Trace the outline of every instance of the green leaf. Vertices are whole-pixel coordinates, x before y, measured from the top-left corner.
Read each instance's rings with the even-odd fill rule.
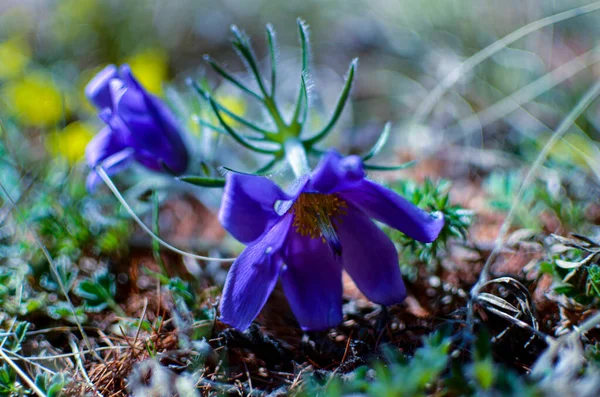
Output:
[[[86,307],[89,311],[98,312],[104,309],[113,303],[116,292],[116,288],[115,277],[106,269],[102,269],[93,274],[92,279],[83,280],[74,288],[74,293],[84,299],[86,303]]]
[[[368,153],[362,157],[363,161],[367,161],[379,153],[387,142],[390,135],[391,129],[391,123],[389,122],[385,124],[385,125],[378,139],[374,145]]]
[[[540,264],[540,273],[544,274],[548,274],[552,275],[555,273],[554,270],[553,265],[550,263],[545,261]]]
[[[494,366],[491,357],[487,357],[485,360],[478,361],[473,364],[473,375],[477,382],[483,390],[487,390],[492,387],[494,379]]]
[[[142,266],[142,271],[146,274],[157,279],[162,285],[168,285],[170,281],[169,282],[169,278],[165,275],[158,272],[155,272],[151,270],[144,266],[143,268]]]
[[[62,391],[64,387],[64,383],[55,383],[50,386],[47,391],[47,397],[57,397],[61,395],[61,391]]]
[[[257,147],[253,145],[249,142],[242,136],[237,133],[228,123],[224,121],[223,117],[221,115],[217,104],[212,97],[209,96],[208,99],[211,106],[220,123],[231,137],[243,146],[258,153],[267,154],[274,154],[278,152],[278,150],[269,149]]]
[[[475,341],[475,348],[473,353],[474,355],[474,360],[483,360],[491,356],[491,338],[489,332],[484,327],[479,333]]]
[[[50,380],[48,374],[38,374],[35,379],[35,384],[45,393],[47,397],[58,397],[64,387],[66,382],[65,378],[62,373],[56,373]]]
[[[263,101],[263,98],[247,87],[238,80],[227,71],[217,62],[208,55],[204,55],[204,59],[217,73],[243,91],[259,100],[259,101]]]
[[[56,320],[60,320],[63,319],[75,324],[78,322],[81,323],[85,323],[87,320],[84,307],[76,307],[75,310],[76,319],[73,315],[73,312],[69,306],[68,302],[61,302],[56,303],[55,305],[48,306],[46,310],[48,316]]]
[[[214,103],[219,111],[221,111],[232,119],[246,127],[262,135],[266,135],[267,136],[275,134],[260,127],[240,116],[234,113],[213,99],[211,95],[205,90],[196,82],[190,79],[186,82],[204,99],[210,102],[210,104]],[[202,120],[201,119],[200,124],[201,124],[214,129],[218,132],[224,133],[228,132],[227,129],[221,130],[217,127],[210,124]],[[216,116],[220,119],[220,115],[217,111],[213,109]]]
[[[335,108],[329,121],[325,127],[322,130],[312,137],[304,141],[304,142],[309,148],[327,136],[332,130],[342,113],[348,100],[354,78],[358,60],[356,57],[351,63],[348,72],[348,76]]]
[[[21,345],[26,336],[27,330],[29,329],[30,323],[25,321],[18,323],[15,328],[14,332],[14,336],[7,345],[7,346],[11,351],[16,352],[21,349]]]
[[[47,387],[47,378],[46,374],[37,374],[34,381],[35,385],[43,391],[46,391]]]
[[[78,273],[78,268],[73,265],[69,257],[63,255],[55,259],[57,273],[58,273],[61,282],[67,292],[71,290],[76,280]],[[54,273],[44,273],[40,278],[40,285],[44,288],[50,291],[56,292],[61,291],[60,284],[56,278]]]
[[[413,166],[417,163],[415,159],[406,163],[394,166],[373,165],[371,164],[364,164],[364,168],[368,170],[381,171],[395,171],[405,169]]]
[[[16,390],[15,385],[17,379],[17,375],[15,371],[6,363],[0,368],[0,395],[12,396],[12,392]]]
[[[301,45],[302,72],[303,75],[307,75],[309,70],[309,64],[310,52],[308,26],[302,19],[298,18],[297,23],[299,29],[299,33]]]
[[[208,176],[209,175],[211,174],[209,166],[205,161],[201,161],[200,165],[203,173]]]
[[[227,167],[223,166],[218,166],[218,170],[222,175],[226,175],[229,172],[237,173],[238,174],[246,175],[259,176],[266,175],[269,170],[279,161],[282,159],[278,157],[276,157],[267,163],[262,167],[254,172],[244,172]]]
[[[271,71],[271,92],[270,94],[273,99],[275,97],[276,85],[276,64],[277,54],[276,35],[273,27],[271,24],[267,24],[266,27],[268,48],[270,57]]]
[[[177,277],[172,277],[167,287],[173,292],[173,294],[183,299],[188,305],[192,305],[194,302],[194,296],[189,287],[189,284]]]
[[[297,100],[295,109],[292,117],[291,124],[294,125],[299,126],[298,131],[298,136],[302,131],[302,125],[306,122],[308,111],[309,104],[308,103],[308,93],[306,85],[306,79],[304,73],[301,77],[301,84]],[[300,117],[302,111],[302,117]]]
[[[210,177],[196,176],[183,176],[176,178],[182,181],[188,183],[198,186],[212,188],[220,188],[224,187],[225,183],[225,179],[223,178]]]
[[[249,68],[255,79],[261,91],[265,97],[269,95],[268,94],[263,83],[258,66],[257,60],[251,45],[249,37],[245,33],[241,31],[235,25],[231,25],[231,30],[235,37],[232,43],[233,47],[238,51],[238,54]]]

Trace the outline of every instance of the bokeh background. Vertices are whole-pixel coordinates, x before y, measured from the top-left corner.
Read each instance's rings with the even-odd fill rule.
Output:
[[[314,105],[325,115],[332,109],[350,59],[360,58],[359,71],[349,108],[340,127],[351,137],[340,142],[349,151],[370,144],[386,120],[394,122],[394,143],[400,148],[427,148],[430,156],[447,143],[446,154],[454,154],[457,147],[469,147],[463,155],[476,156],[480,148],[518,152],[540,150],[535,141],[555,126],[597,74],[597,53],[587,53],[597,45],[599,13],[593,12],[536,30],[490,57],[462,77],[417,125],[421,128],[405,128],[428,93],[469,56],[528,23],[590,2],[569,0],[480,2],[472,1],[191,1],[114,1],[110,0],[16,1],[4,0],[0,6],[0,111],[7,126],[14,124],[31,130],[31,139],[39,139],[40,146],[73,162],[81,158],[82,148],[100,126],[91,107],[83,95],[83,87],[94,73],[108,63],[128,63],[149,91],[168,98],[175,107],[188,100],[184,79],[206,77],[214,88],[220,85],[219,78],[209,72],[201,57],[207,53],[243,75],[244,69],[231,49],[229,28],[233,23],[251,35],[258,55],[267,65],[264,26],[272,22],[278,34],[281,90],[292,98],[298,83],[298,39],[295,21],[298,16],[311,25]],[[569,138],[576,148],[591,154],[588,138],[597,140],[598,113],[592,110],[585,115],[592,128]],[[531,90],[521,94],[517,91],[563,65],[567,65],[559,75],[562,84],[543,83],[532,98],[523,100]],[[243,115],[250,105],[239,94],[224,86],[222,100]],[[509,111],[493,106],[503,99]],[[325,118],[314,116],[316,125]],[[556,152],[572,152],[571,147]]]
[[[107,395],[127,395],[128,379],[145,379],[140,366],[155,362],[155,371],[171,371],[153,359],[157,353],[173,352],[205,338],[187,372],[212,374],[211,382],[200,386],[206,394],[235,385],[241,393],[253,388],[297,387],[305,368],[326,368],[332,373],[315,371],[315,383],[342,375],[383,356],[379,339],[413,360],[395,359],[357,376],[357,390],[373,383],[372,393],[421,395],[451,387],[468,385],[473,395],[513,390],[515,395],[568,395],[575,384],[597,396],[600,346],[597,332],[587,340],[585,364],[579,347],[561,350],[561,361],[548,359],[545,342],[482,309],[477,316],[494,334],[493,354],[469,350],[476,334],[464,333],[469,294],[511,208],[514,216],[505,246],[492,267],[493,274],[517,277],[527,291],[528,312],[518,319],[546,334],[558,337],[574,329],[600,306],[600,263],[580,265],[576,278],[571,263],[582,262],[585,250],[557,250],[551,234],[568,235],[573,231],[597,240],[600,226],[600,106],[593,101],[551,151],[516,203],[525,176],[560,123],[600,77],[600,2],[569,0],[245,0],[0,0],[0,325],[10,328],[53,329],[48,335],[29,334],[12,349],[29,357],[60,355],[46,363],[54,369],[75,368],[75,363],[59,354],[71,351],[72,324],[83,324],[109,364],[87,354],[85,366],[93,383]],[[277,98],[285,111],[292,111],[300,81],[300,54],[297,17],[310,25],[311,50],[310,112],[307,135],[323,127],[334,108],[352,59],[360,58],[350,100],[326,144],[346,153],[367,153],[388,121],[392,122],[391,138],[371,165],[395,165],[416,160],[414,166],[399,171],[369,173],[369,177],[384,183],[420,207],[444,212],[448,226],[436,244],[418,244],[398,232],[385,229],[397,246],[409,298],[387,311],[366,301],[348,277],[344,280],[345,322],[333,331],[310,340],[298,327],[279,290],[259,317],[253,341],[217,322],[215,307],[228,267],[215,262],[202,263],[169,253],[143,232],[106,188],[93,196],[85,190],[85,146],[103,126],[84,94],[84,86],[104,65],[128,63],[143,85],[168,103],[180,120],[192,153],[190,173],[199,175],[205,167],[216,176],[220,165],[243,171],[256,171],[265,161],[205,126],[219,122],[185,80],[191,78],[213,91],[216,99],[235,113],[257,122],[267,122],[261,109],[212,70],[202,57],[208,53],[249,86],[255,84],[230,45],[232,23],[250,35],[263,72],[270,73],[264,25],[273,24],[279,45]],[[159,235],[180,248],[209,255],[237,255],[244,247],[223,231],[215,215],[222,191],[189,185],[170,177],[135,167],[115,177],[116,184],[135,212]],[[450,341],[434,331],[441,325],[456,325],[452,340],[467,341],[453,353]],[[464,379],[447,379],[449,364],[459,361]],[[525,307],[502,287],[493,287],[494,296]],[[546,377],[527,378],[534,363],[543,361]],[[86,385],[78,370],[71,374],[70,392]],[[113,356],[98,329],[107,333],[122,353]],[[279,182],[292,180],[290,170],[275,169],[272,176]],[[62,295],[54,271],[62,278],[67,290]],[[540,393],[520,393],[534,382]],[[39,248],[44,246],[55,261],[52,266]],[[139,341],[140,324],[128,320],[147,318]],[[286,353],[271,359],[273,345]],[[101,299],[90,298],[89,290],[95,288]],[[0,366],[0,393],[6,371]],[[40,369],[28,366],[32,379]],[[381,382],[371,383],[374,370]]]

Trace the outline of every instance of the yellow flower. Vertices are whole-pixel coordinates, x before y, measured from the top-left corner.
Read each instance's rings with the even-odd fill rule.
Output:
[[[131,68],[133,74],[148,91],[157,95],[162,95],[162,83],[168,78],[168,72],[167,55],[163,50],[157,49],[146,49],[124,60]]]
[[[31,51],[27,42],[20,38],[14,38],[1,43],[0,44],[0,79],[11,79],[17,77],[23,73],[30,60],[31,55]]]
[[[1,93],[9,111],[13,116],[17,117],[22,124],[29,126],[49,126],[55,124],[62,118],[65,111],[63,108],[63,102],[59,88],[52,80],[51,76],[40,72],[33,72],[26,75],[21,79],[9,82],[3,88]]]
[[[52,156],[65,158],[71,164],[78,162],[84,157],[86,146],[92,138],[94,134],[94,130],[92,126],[86,123],[79,121],[75,121],[66,126],[62,131],[56,131],[47,135],[46,145],[47,149]]]
[[[217,100],[222,106],[236,115],[242,117],[246,112],[247,108],[247,104],[245,100],[239,96],[229,95],[221,95],[217,94]],[[232,127],[236,127],[239,126],[239,122],[235,121],[232,117],[221,112],[223,119],[226,123]],[[221,126],[219,122],[215,115],[213,113],[212,118],[212,123],[217,126]]]

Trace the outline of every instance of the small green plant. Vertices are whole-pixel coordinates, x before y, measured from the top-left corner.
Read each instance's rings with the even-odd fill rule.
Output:
[[[367,366],[359,367],[350,375],[342,376],[331,373],[323,375],[312,375],[306,379],[306,385],[303,395],[308,396],[316,395],[333,396],[345,395],[351,393],[365,393],[370,396],[379,396],[400,397],[425,395],[427,391],[435,390],[436,382],[449,363],[450,339],[441,332],[435,332],[424,339],[424,345],[416,351],[413,357],[409,359],[392,346],[386,346],[381,350],[385,359],[374,362],[371,369]]]
[[[4,363],[0,369],[0,397],[8,397],[28,395],[32,394],[28,384],[22,383],[13,367],[8,363]],[[22,346],[31,324],[25,321],[16,321],[9,328],[8,335],[0,340],[0,348],[6,352],[16,354],[21,352]],[[65,384],[65,378],[61,373],[57,373],[51,377],[46,374],[38,374],[35,379],[35,385],[49,397],[58,397]]]
[[[11,296],[11,291],[14,290],[15,273],[10,269],[0,269],[0,303],[4,303],[4,299]]]
[[[451,185],[448,181],[442,180],[436,183],[428,179],[421,185],[409,180],[402,180],[389,187],[419,207],[432,211],[440,211],[443,215],[446,222],[438,238],[431,243],[422,243],[408,237],[399,231],[389,228],[384,229],[397,246],[400,256],[399,260],[407,277],[414,276],[416,270],[413,264],[426,263],[432,271],[437,265],[439,259],[446,249],[449,241],[454,238],[462,240],[466,239],[468,230],[474,219],[474,212],[450,203],[449,192]]]
[[[27,331],[30,327],[30,323],[24,321],[22,322],[17,322],[14,327],[13,335],[5,339],[2,347],[11,351],[14,352],[21,350],[23,339],[24,341]]]
[[[389,346],[383,348],[383,358],[368,365],[362,366],[348,374],[342,375],[329,372],[321,373],[317,372],[305,378],[305,385],[302,395],[307,396],[317,395],[321,396],[334,397],[356,393],[367,396],[406,397],[417,397],[429,395],[453,395],[470,396],[493,395],[533,397],[542,395],[539,389],[536,385],[512,371],[494,362],[492,355],[492,347],[490,336],[485,330],[477,335],[470,360],[465,361],[459,350],[453,350],[453,340],[443,331],[436,331],[423,339],[423,346],[417,349],[411,358],[400,353],[396,348]]]
[[[40,171],[39,181],[31,189],[24,191],[19,199],[19,215],[8,219],[12,230],[10,238],[0,239],[0,247],[15,241],[19,242],[21,256],[25,258],[30,257],[29,261],[36,273],[45,271],[46,258],[42,254],[35,239],[27,238],[28,230],[34,230],[53,258],[65,257],[73,262],[86,255],[114,255],[120,253],[125,246],[130,230],[130,220],[119,214],[113,204],[107,205],[88,196],[81,176],[77,174],[78,167],[69,172],[65,164],[58,162]],[[13,254],[16,248],[12,248]]]
[[[115,301],[116,287],[115,276],[106,269],[100,269],[94,273],[90,279],[85,279],[79,282],[73,292],[78,296],[84,299],[86,312],[99,312],[109,307],[119,315],[125,316],[125,314]]]
[[[58,397],[62,395],[62,391],[67,384],[67,380],[62,373],[57,373],[51,376],[46,373],[42,374],[38,374],[35,379],[35,384],[41,391],[45,393],[47,397]]]
[[[9,397],[22,394],[23,390],[22,386],[17,380],[17,375],[15,371],[5,362],[0,369],[0,397]]]
[[[59,320],[63,319],[71,323],[84,323],[87,321],[86,308],[83,306],[77,306],[72,309],[67,302],[61,301],[51,305],[46,308],[46,312],[50,318],[55,320]]]
[[[425,338],[423,347],[419,348],[411,360],[399,355],[393,350],[387,349],[386,354],[388,364],[378,363],[375,367],[377,379],[370,388],[370,393],[374,395],[391,396],[413,396],[425,394],[429,389],[434,388],[436,382],[448,364],[451,343],[450,339],[441,332],[431,334]]]
[[[60,280],[57,280],[53,273],[44,273],[40,278],[40,285],[47,290],[53,292],[61,293],[61,283],[67,292],[71,291],[76,281],[79,271],[77,267],[73,265],[73,264],[69,258],[65,256],[60,257],[55,259],[56,269]]]
[[[522,200],[516,204],[514,220],[518,226],[538,231],[543,226],[541,217],[545,212],[555,215],[563,227],[572,230],[582,226],[585,222],[585,201],[571,195],[565,181],[560,180],[552,184],[546,181],[538,180],[528,189],[524,193]],[[492,209],[504,212],[508,212],[512,208],[514,198],[520,189],[523,181],[522,175],[517,172],[493,172],[485,181],[484,186],[490,197],[489,204]]]

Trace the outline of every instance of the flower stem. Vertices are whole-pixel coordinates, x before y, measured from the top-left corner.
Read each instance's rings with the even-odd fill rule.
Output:
[[[114,311],[117,316],[124,318],[128,318],[128,316],[126,312],[122,309],[112,297],[113,296],[108,296],[110,297],[107,297],[106,301],[109,307]]]
[[[299,178],[309,173],[310,169],[307,158],[306,152],[304,147],[300,140],[296,138],[291,138],[286,140],[284,144],[284,148],[286,159],[290,165],[296,177]]]
[[[287,130],[288,127],[283,119],[279,110],[273,98],[268,96],[264,100],[264,104],[276,125],[279,132],[280,133],[283,131]]]
[[[159,219],[160,205],[157,190],[154,190],[152,199],[153,199],[152,213],[153,227],[153,232],[158,236],[160,232],[159,227]],[[154,259],[160,269],[160,272],[166,277],[170,277],[169,273],[161,256],[160,249],[160,245],[157,240],[153,239],[152,242],[152,250]]]

